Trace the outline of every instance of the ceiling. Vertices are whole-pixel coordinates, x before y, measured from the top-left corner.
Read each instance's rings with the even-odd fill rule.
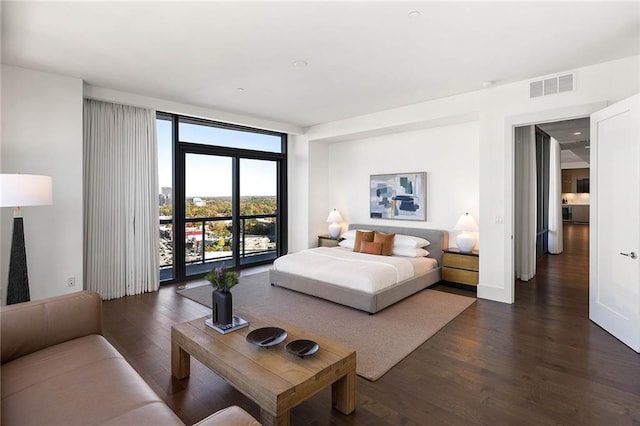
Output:
[[[154,1],[64,2],[2,1],[2,63],[76,77],[92,85],[305,127],[481,89],[485,81],[496,85],[543,76],[597,63],[640,54],[639,2],[387,2],[289,2]]]
[[[575,168],[572,166],[578,164],[582,166],[590,164],[590,118],[586,118],[561,121],[549,123],[539,124],[537,126],[559,142],[561,150],[561,162],[562,168]]]

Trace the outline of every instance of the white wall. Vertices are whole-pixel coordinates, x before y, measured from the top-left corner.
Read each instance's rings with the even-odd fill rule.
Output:
[[[312,143],[338,141],[356,141],[390,134],[398,135],[407,130],[442,127],[445,133],[456,132],[456,125],[446,129],[448,125],[466,122],[474,116],[478,123],[478,132],[474,140],[479,140],[479,212],[478,216],[482,246],[480,258],[480,283],[477,290],[479,297],[510,303],[514,301],[513,257],[512,240],[514,222],[513,213],[513,126],[583,117],[603,106],[628,97],[640,91],[640,55],[570,71],[576,71],[577,91],[532,99],[528,98],[528,81],[522,81],[437,100],[311,127],[300,139]],[[309,175],[311,189],[326,185],[327,175]],[[307,229],[291,230],[290,233],[303,232],[314,234],[319,225],[313,223],[311,215]],[[309,195],[295,194],[298,201],[303,202],[306,195],[308,205],[314,190]],[[334,207],[333,201],[326,196],[325,212]],[[444,162],[453,163],[453,158],[440,158]],[[465,203],[452,197],[452,202],[461,205]],[[330,154],[328,162],[336,161]],[[448,223],[455,224],[455,216]]]
[[[308,247],[310,233],[306,231],[309,226],[309,199],[306,195],[309,191],[309,145],[307,141],[299,136],[290,135],[288,139],[287,165],[288,183],[288,227],[289,231],[288,240],[289,251],[295,251],[291,248]]]
[[[328,235],[328,224],[326,220],[331,210],[338,207],[333,204],[335,201],[329,198],[332,190],[330,179],[331,165],[333,158],[329,158],[329,147],[327,144],[309,143],[309,150],[310,159],[309,166],[309,174],[311,178],[309,180],[308,192],[310,196],[308,217],[309,223],[309,231],[307,244],[301,248],[317,245],[317,235]],[[321,177],[319,180],[315,177]]]
[[[2,173],[21,173],[51,175],[53,180],[53,206],[27,207],[23,209],[26,248],[31,299],[36,300],[83,289],[83,227],[82,204],[83,194],[82,161],[82,80],[2,65],[2,120],[1,163]],[[6,304],[6,291],[12,227],[12,209],[3,207],[1,219],[0,247],[2,295],[2,304]],[[66,286],[68,277],[75,277],[77,283],[73,289]]]
[[[426,170],[429,174],[430,206],[427,225],[451,230],[460,212],[474,209],[467,206],[477,201],[481,243],[479,297],[506,302],[514,301],[511,236],[513,232],[513,126],[582,117],[604,105],[618,101],[640,91],[640,57],[636,56],[576,70],[577,91],[528,100],[528,81],[500,85],[487,89],[316,126],[292,137],[289,146],[289,251],[297,251],[314,244],[317,234],[326,232],[326,216],[333,207],[341,208],[347,221],[366,219],[368,204],[347,205],[345,198],[350,196],[351,188],[336,192],[335,187],[347,169],[340,165],[340,155],[369,159],[370,165],[358,166],[358,179],[365,181],[371,173],[384,172],[382,165],[387,164],[389,172]],[[2,167],[4,173],[17,171],[52,174],[54,179],[54,206],[25,210],[32,295],[39,298],[66,292],[66,278],[75,274],[80,287],[82,269],[82,84],[80,80],[2,66]],[[450,184],[442,191],[441,183],[455,177],[455,163],[464,152],[452,151],[439,145],[421,147],[421,143],[431,144],[432,138],[474,149],[477,156],[477,189],[461,189]],[[190,110],[186,106],[104,89],[88,88],[96,98],[126,103],[170,108],[183,113],[194,112],[203,117],[216,119],[216,111]],[[424,150],[425,159],[390,156],[386,164],[370,154],[369,144],[394,145],[399,141],[410,148]],[[11,212],[2,212],[2,284],[6,285]],[[279,123],[263,123],[276,130],[299,133],[297,128]],[[31,223],[45,220],[48,228],[40,235]],[[252,119],[233,116],[236,123],[252,125]],[[29,242],[35,239],[43,242],[34,249]],[[441,204],[446,198],[451,207],[446,210]],[[384,221],[402,226],[406,221]]]
[[[329,170],[327,182],[329,204],[339,209],[345,221],[343,228],[349,223],[363,223],[451,230],[460,216],[467,212],[477,218],[479,209],[479,131],[477,122],[466,123],[343,142],[329,144]],[[369,216],[369,180],[371,174],[386,174],[400,172],[427,172],[427,197],[426,202],[427,222],[372,219]],[[455,246],[454,232],[449,245]]]
[[[26,173],[52,175],[54,198],[52,206],[24,208],[23,212],[31,299],[35,300],[80,290],[83,286],[83,97],[130,105],[295,134],[303,130],[290,124],[225,112],[83,84],[82,80],[74,78],[10,66],[2,65],[2,143],[0,151],[1,173]],[[293,229],[306,229],[308,221],[308,203],[298,203],[295,194],[308,192],[308,148],[306,143],[292,145],[297,137],[291,136],[292,149],[289,164],[293,174],[303,178],[291,180],[290,219]],[[12,227],[12,209],[3,208],[0,223],[0,279],[2,304],[6,303],[6,290]],[[300,244],[308,244],[308,232],[291,234],[300,239]],[[75,288],[67,287],[68,277],[76,277]]]

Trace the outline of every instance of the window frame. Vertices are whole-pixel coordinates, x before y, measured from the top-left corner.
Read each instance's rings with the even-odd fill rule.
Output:
[[[235,262],[232,266],[238,270],[272,262],[271,260],[242,264],[240,255],[239,241],[240,231],[240,175],[239,164],[241,159],[267,160],[276,162],[277,185],[276,204],[276,258],[287,253],[288,247],[287,151],[288,135],[284,133],[198,118],[158,111],[155,119],[168,120],[172,122],[172,193],[173,259],[173,274],[171,279],[162,281],[162,285],[198,278],[206,274],[186,275],[185,252],[185,242],[174,236],[184,234],[188,220],[185,216],[186,201],[185,194],[185,155],[192,154],[212,155],[230,157],[233,162],[232,175],[232,202],[233,244],[232,249]],[[281,152],[262,151],[180,141],[179,126],[180,122],[208,126],[243,132],[265,134],[279,137],[281,141]]]

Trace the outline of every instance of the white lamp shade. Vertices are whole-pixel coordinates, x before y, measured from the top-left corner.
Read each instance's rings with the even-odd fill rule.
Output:
[[[478,226],[475,220],[472,216],[466,213],[460,217],[455,226],[454,230],[469,232],[478,232]]]
[[[20,207],[31,206],[48,205],[52,204],[52,178],[49,176],[21,174],[0,174],[0,207]]]
[[[340,213],[335,209],[333,209],[329,214],[326,220],[327,223],[334,223],[341,222],[344,220],[343,219]]]

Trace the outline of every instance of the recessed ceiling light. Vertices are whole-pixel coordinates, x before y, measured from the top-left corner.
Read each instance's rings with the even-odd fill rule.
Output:
[[[411,19],[416,19],[420,17],[421,16],[421,12],[416,10],[408,13],[408,17]]]
[[[484,81],[482,84],[483,87],[486,88],[487,88],[493,85],[493,81]]]
[[[307,67],[308,63],[304,60],[297,60],[293,62],[293,66],[297,68],[302,68]]]
[[[237,90],[239,92],[243,92],[245,89],[241,87],[238,87]]]
[[[578,135],[582,135],[582,132],[581,132],[577,131],[579,132],[574,132],[573,135],[578,136]]]

